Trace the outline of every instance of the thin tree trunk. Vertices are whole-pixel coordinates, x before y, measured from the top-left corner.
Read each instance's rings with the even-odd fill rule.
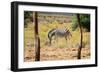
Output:
[[[40,61],[40,41],[38,33],[38,13],[36,11],[35,14],[33,12],[34,22],[35,27],[34,25],[35,33],[34,31],[35,35],[35,61]]]
[[[78,25],[80,29],[80,44],[78,50],[78,54],[77,59],[81,59],[81,53],[82,47],[83,35],[82,28],[80,22],[80,14],[77,14]]]

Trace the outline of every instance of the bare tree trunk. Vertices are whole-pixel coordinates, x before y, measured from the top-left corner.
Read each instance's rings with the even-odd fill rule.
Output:
[[[78,25],[80,29],[80,44],[78,50],[78,54],[77,59],[81,59],[81,53],[82,47],[83,35],[82,28],[80,22],[80,14],[77,14]]]
[[[35,61],[40,61],[40,41],[38,33],[38,13],[36,11],[35,14],[33,12],[34,22],[35,27],[34,25],[35,33],[34,31],[35,35]]]

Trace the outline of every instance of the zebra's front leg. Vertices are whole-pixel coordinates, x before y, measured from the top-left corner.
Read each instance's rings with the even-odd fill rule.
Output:
[[[65,37],[66,43],[66,47],[68,45],[67,42],[67,37]]]
[[[67,37],[65,37],[66,43],[67,45]]]

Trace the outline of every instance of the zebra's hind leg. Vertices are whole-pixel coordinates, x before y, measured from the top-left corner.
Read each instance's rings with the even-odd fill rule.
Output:
[[[59,46],[58,44],[59,40],[58,42],[58,37],[59,36],[55,35],[55,44],[57,49]]]
[[[52,42],[51,41],[51,37],[49,40],[49,44],[51,47]]]

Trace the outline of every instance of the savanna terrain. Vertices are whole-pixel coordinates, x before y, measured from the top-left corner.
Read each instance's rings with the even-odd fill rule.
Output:
[[[77,59],[77,54],[80,41],[80,32],[78,27],[77,29],[73,31],[72,26],[72,19],[73,21],[72,15],[59,15],[59,17],[56,15],[55,17],[53,13],[52,15],[46,14],[40,14],[38,18],[38,29],[40,41],[40,61],[44,61],[49,60],[49,61],[54,60],[73,60]],[[27,25],[28,26],[24,28],[24,41],[25,39],[24,44],[24,61],[27,62],[34,62],[35,60],[35,47],[34,43],[35,45],[34,25],[35,25],[33,20],[33,22],[32,23],[28,23]],[[68,29],[71,33],[72,34],[72,38],[71,36],[66,42],[65,38],[59,38],[59,36],[57,40],[53,38],[52,43],[50,46],[48,42],[49,41],[48,37],[48,33],[51,29],[55,29],[54,28]],[[87,30],[83,28],[82,31],[83,29],[83,39],[82,52],[81,59],[89,59],[90,57],[90,32],[86,31]]]

